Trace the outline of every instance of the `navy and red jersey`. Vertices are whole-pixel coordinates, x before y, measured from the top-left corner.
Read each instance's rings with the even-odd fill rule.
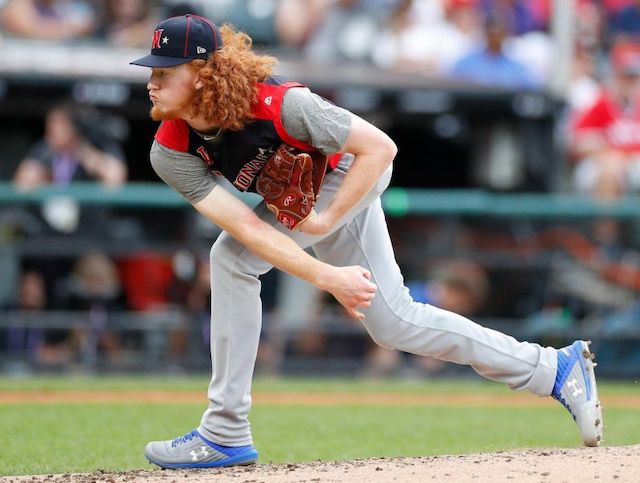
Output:
[[[281,119],[282,100],[287,90],[293,87],[304,87],[301,83],[287,82],[277,77],[270,77],[263,83],[258,83],[258,100],[251,110],[255,118],[240,131],[226,131],[208,141],[200,135],[183,120],[175,120],[163,121],[157,131],[155,138],[158,143],[168,148],[200,157],[215,174],[224,176],[240,191],[255,191],[256,177],[266,162],[283,142],[307,152],[316,151],[313,147],[294,138],[286,132]],[[330,156],[328,169],[333,169],[339,161],[340,154]]]

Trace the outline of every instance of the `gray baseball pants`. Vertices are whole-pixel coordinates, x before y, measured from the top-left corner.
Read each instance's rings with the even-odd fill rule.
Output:
[[[390,168],[374,188],[336,227],[332,233],[322,236],[312,236],[296,231],[289,231],[260,203],[256,209],[258,216],[295,240],[302,248],[311,247],[318,259],[337,266],[359,265],[369,270],[378,289],[370,308],[360,308],[366,317],[363,323],[373,340],[384,347],[472,366],[475,371],[486,378],[505,383],[512,389],[526,389],[540,396],[550,395],[554,384],[557,365],[556,349],[518,341],[512,337],[481,326],[460,315],[412,300],[396,262],[379,196],[388,185],[391,175]],[[199,430],[205,437],[222,445],[235,446],[253,444],[248,417],[251,404],[251,386],[261,327],[260,275],[270,270],[272,266],[252,253],[224,231],[211,248],[211,281],[212,301],[211,334],[212,377],[208,391],[209,405],[202,418]],[[339,188],[348,168],[347,161],[327,175],[316,208],[321,211]]]

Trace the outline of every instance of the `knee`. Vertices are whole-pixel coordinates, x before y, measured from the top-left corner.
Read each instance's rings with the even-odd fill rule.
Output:
[[[386,330],[381,332],[370,332],[370,335],[373,341],[378,345],[386,349],[414,353],[416,349],[416,341],[414,333],[410,334],[407,333],[402,330]]]
[[[394,345],[396,345],[392,339],[388,337],[381,337],[377,335],[371,334],[370,335],[371,337],[374,342],[379,346],[386,349],[393,350],[398,348]]]
[[[432,339],[430,328],[439,325],[441,320],[448,319],[447,312],[428,304],[416,303],[409,297],[408,292],[401,297],[401,302],[395,310],[386,311],[380,307],[365,314],[364,323],[370,336],[375,343],[385,348],[409,352],[415,352],[417,342],[419,338],[423,343]]]
[[[397,334],[392,330],[387,327],[374,325],[370,325],[366,327],[372,340],[378,345],[386,349],[399,349],[398,345]]]

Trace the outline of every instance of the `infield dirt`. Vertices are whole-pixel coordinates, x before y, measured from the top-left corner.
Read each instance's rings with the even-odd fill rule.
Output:
[[[50,475],[7,477],[2,481],[9,482],[56,483],[60,482],[79,483],[129,483],[133,482],[150,483],[211,482],[257,483],[342,482],[348,483],[433,482],[536,482],[640,482],[640,445],[633,446],[565,449],[523,450],[455,456],[435,456],[415,458],[392,458],[345,461],[284,464],[260,464],[244,467],[201,470],[166,470],[115,472],[98,472],[83,474]]]

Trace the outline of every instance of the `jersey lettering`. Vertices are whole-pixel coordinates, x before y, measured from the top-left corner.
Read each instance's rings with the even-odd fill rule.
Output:
[[[213,162],[210,157],[204,146],[201,146],[196,150],[207,164],[208,166],[212,166]]]
[[[233,183],[240,191],[246,191],[251,185],[259,172],[275,150],[274,146],[269,148],[258,148],[258,155],[251,161],[242,167]]]

